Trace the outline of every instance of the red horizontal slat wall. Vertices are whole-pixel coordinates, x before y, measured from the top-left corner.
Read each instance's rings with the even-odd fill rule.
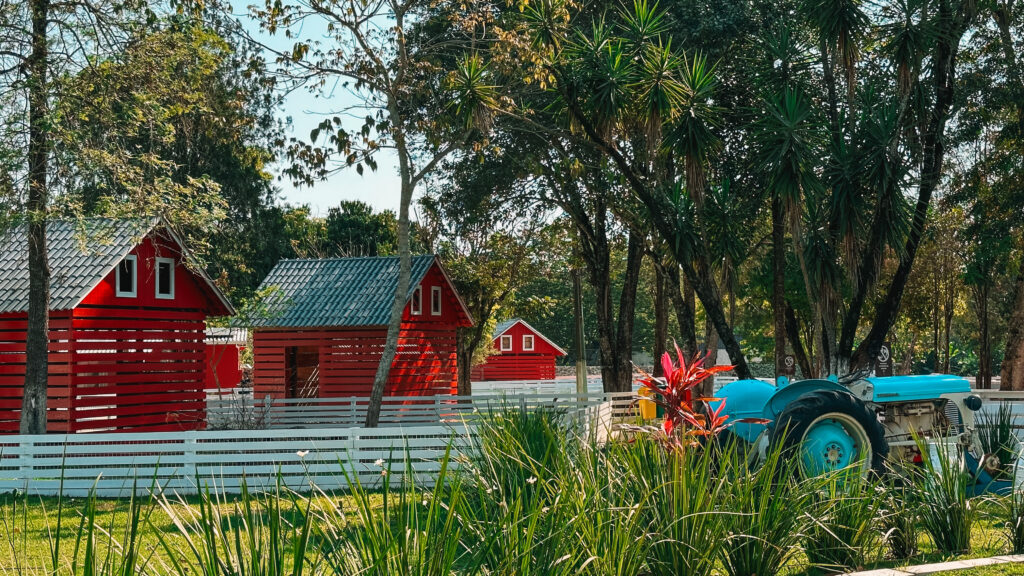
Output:
[[[27,327],[27,317],[24,313],[13,315],[0,315],[0,433],[18,433],[25,374],[25,342]],[[50,318],[48,388],[48,428],[50,432],[65,432],[69,430],[69,389],[71,377],[70,360],[71,321],[67,313],[52,313]]]
[[[506,354],[490,356],[485,363],[473,368],[471,378],[475,381],[542,380],[555,379],[555,357],[550,355]]]
[[[285,397],[286,392],[285,347],[315,347],[319,349],[319,397],[369,396],[385,339],[385,330],[376,328],[350,329],[268,329],[254,331],[254,385],[257,396]],[[455,328],[449,325],[425,322],[420,324],[406,323],[400,335],[396,357],[389,378],[386,394],[395,396],[453,394],[456,388]]]
[[[205,313],[199,310],[175,309],[96,307],[80,307],[74,311],[73,324],[75,338],[71,360],[75,370],[72,379],[72,431],[137,429],[147,431],[200,429],[205,421],[204,386],[205,354],[204,332]]]

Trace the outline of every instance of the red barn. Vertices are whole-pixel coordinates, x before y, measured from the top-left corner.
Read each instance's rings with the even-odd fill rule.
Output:
[[[557,357],[566,356],[566,351],[554,343],[523,320],[517,318],[497,324],[494,335],[493,345],[497,353],[488,357],[485,363],[474,367],[471,378],[476,381],[546,380],[555,378],[555,362]]]
[[[258,318],[253,318],[253,379],[256,397],[267,395],[278,398],[369,396],[384,344],[398,278],[399,257],[284,260],[274,268],[260,287],[271,291]],[[453,394],[457,387],[456,352],[456,328],[472,325],[473,320],[436,256],[413,256],[410,288],[402,319],[397,355],[391,369],[386,395],[399,396]]]
[[[204,331],[206,317],[233,314],[232,305],[192,260],[180,237],[162,219],[88,219],[72,221],[50,221],[47,225],[48,258],[51,271],[48,396],[48,430],[52,432],[137,429],[149,431],[195,429],[204,425]],[[28,297],[27,232],[24,225],[9,230],[0,240],[0,433],[18,431],[26,362],[25,349]]]

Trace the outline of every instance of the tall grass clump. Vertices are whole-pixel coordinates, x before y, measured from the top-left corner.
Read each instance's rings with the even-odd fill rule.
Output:
[[[880,506],[880,495],[876,493],[874,480],[853,469],[848,469],[816,479],[820,486],[813,493],[809,520],[804,540],[804,549],[809,562],[819,569],[829,572],[840,572],[856,570],[865,566],[877,548],[878,533],[875,524],[876,515]]]
[[[578,573],[593,576],[629,576],[643,573],[646,564],[650,540],[647,535],[647,520],[643,511],[643,500],[635,497],[628,471],[636,467],[627,463],[636,457],[629,444],[616,443],[603,447],[590,444],[583,447],[574,466],[561,472],[553,488],[563,496],[562,502],[571,518],[572,537],[578,544],[583,562]]]
[[[282,487],[280,476],[274,487],[267,492],[252,492],[243,478],[240,495],[231,501],[215,485],[201,484],[198,501],[194,506],[179,495],[160,494],[157,502],[170,519],[180,538],[173,539],[162,531],[154,530],[169,564],[162,572],[179,576],[234,576],[238,575],[271,576],[302,576],[307,560],[313,520],[310,515],[311,499]]]
[[[575,455],[577,444],[569,430],[565,410],[546,407],[540,407],[534,410],[522,410],[510,407],[491,411],[479,426],[469,457],[475,462],[478,479],[492,488],[510,496],[520,489],[532,490],[540,488],[536,481],[546,482],[555,476],[558,470],[570,464]]]
[[[1012,554],[1019,554],[1024,553],[1024,490],[1015,487],[1010,493],[1000,499],[1001,509],[1004,521],[1004,534]]]
[[[923,468],[920,474],[914,475],[920,500],[920,516],[924,530],[928,533],[937,549],[947,555],[969,553],[971,530],[976,520],[977,513],[970,500],[970,487],[974,480],[967,469],[965,460],[959,452],[959,447],[952,443],[938,442],[929,445],[923,438],[917,438],[918,447],[923,457]]]
[[[410,461],[406,460],[404,473],[398,483],[391,480],[392,470],[383,468],[376,494],[365,486],[356,470],[344,470],[354,505],[354,510],[346,510],[342,504],[323,492],[317,500],[314,546],[331,573],[341,575],[387,576],[397,574],[408,576],[447,576],[453,573],[457,562],[466,549],[462,544],[462,526],[455,510],[462,497],[462,482],[459,475],[450,472],[450,447],[442,460],[433,489],[423,490],[417,485]]]
[[[632,446],[635,459],[632,465],[632,481],[643,487],[645,509],[649,519],[650,541],[648,567],[651,574],[658,576],[685,574],[692,576],[707,576],[713,572],[727,536],[727,526],[721,510],[727,492],[724,480],[712,474],[714,463],[713,451],[687,445],[668,445],[649,437],[639,437]]]
[[[780,573],[799,548],[807,517],[807,509],[810,495],[805,482],[779,480],[795,477],[794,461],[783,458],[778,447],[771,449],[761,467],[752,467],[743,456],[733,454],[738,448],[735,440],[723,446],[722,462],[736,462],[735,468],[722,469],[728,479],[727,502],[728,510],[724,519],[727,527],[727,540],[723,550],[722,563],[728,576],[772,576]]]
[[[1000,402],[996,411],[984,410],[978,413],[977,427],[976,431],[983,449],[984,454],[995,455],[998,459],[1000,465],[994,476],[998,479],[1004,479],[1009,476],[1012,466],[1020,455],[1020,442],[1016,436],[1014,429],[1011,404],[1007,402]]]
[[[480,423],[470,455],[461,471],[467,475],[467,486],[457,507],[459,516],[466,529],[466,546],[471,552],[461,568],[468,573],[480,570],[499,575],[569,575],[578,573],[585,560],[584,546],[573,534],[580,522],[590,522],[575,509],[580,497],[587,499],[587,490],[592,494],[595,481],[583,484],[594,479],[576,474],[578,467],[575,458],[582,455],[579,439],[568,427],[560,411],[544,409],[532,413],[508,410],[491,414]]]
[[[902,560],[911,558],[918,553],[918,542],[920,533],[919,514],[920,499],[913,478],[909,478],[905,475],[920,473],[912,468],[886,475],[881,490],[882,506],[879,512],[879,521],[885,543],[889,554],[893,559]]]

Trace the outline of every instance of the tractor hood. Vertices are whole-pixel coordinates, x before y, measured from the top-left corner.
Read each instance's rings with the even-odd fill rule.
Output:
[[[863,385],[865,381],[868,386],[861,397],[866,399],[870,392],[870,401],[878,403],[916,401],[923,400],[932,400],[946,394],[970,393],[970,385],[968,380],[957,376],[941,374],[896,376],[888,377],[868,377],[857,384]],[[852,388],[858,388],[855,384]]]

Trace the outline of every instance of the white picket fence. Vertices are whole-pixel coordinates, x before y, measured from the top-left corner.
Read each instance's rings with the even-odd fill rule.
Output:
[[[627,410],[636,398],[632,392],[609,394],[598,392],[578,395],[573,391],[560,392],[446,396],[384,397],[379,426],[384,427],[465,423],[471,423],[492,412],[506,408],[529,410],[544,408],[561,410],[570,415],[577,415],[587,409],[613,400],[620,411]],[[207,420],[209,429],[303,429],[353,427],[363,426],[369,402],[367,397],[273,399],[269,397],[253,398],[251,394],[232,392],[207,391]]]
[[[614,395],[532,395],[453,398],[442,403],[394,404],[391,409],[392,425],[375,429],[338,426],[302,429],[234,430],[167,433],[118,433],[0,437],[0,492],[21,491],[36,495],[86,496],[92,491],[105,498],[161,490],[184,494],[197,493],[205,484],[224,493],[238,493],[243,482],[253,489],[268,489],[279,483],[294,489],[308,488],[313,484],[324,490],[344,489],[353,477],[369,486],[402,478],[408,468],[417,483],[427,488],[435,481],[446,449],[452,451],[451,465],[458,467],[473,436],[475,420],[492,408],[507,406],[528,410],[544,406],[573,407],[565,411],[581,425],[584,433],[604,438],[619,420],[635,415],[636,397],[629,393]],[[1002,400],[1010,403],[1024,433],[1024,394],[978,391],[986,400],[984,411],[996,410]],[[294,405],[286,418],[311,418],[313,409],[323,410],[324,424],[336,417],[336,407],[307,405]]]
[[[270,430],[175,432],[171,433],[49,435],[0,437],[0,493],[19,491],[35,495],[83,497],[94,491],[100,497],[123,497],[133,493],[146,494],[153,490],[195,495],[204,485],[223,493],[238,493],[244,481],[251,490],[271,489],[278,483],[293,489],[309,489],[312,483],[322,490],[344,489],[355,477],[365,486],[375,486],[388,479],[395,481],[410,471],[418,485],[431,486],[436,478],[446,451],[451,447],[454,457],[461,453],[472,439],[473,427],[436,425],[379,429],[344,428],[308,430]]]

